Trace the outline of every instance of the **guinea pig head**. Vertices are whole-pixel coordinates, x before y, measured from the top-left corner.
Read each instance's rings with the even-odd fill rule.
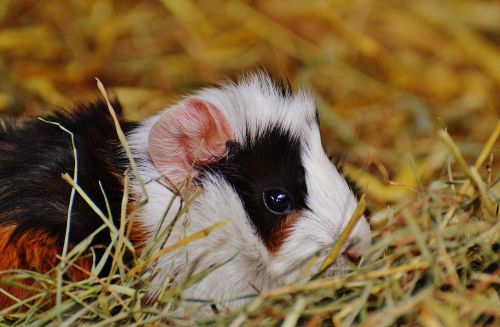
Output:
[[[221,220],[230,221],[206,237],[190,244],[185,250],[192,264],[192,269],[185,269],[186,261],[175,259],[173,253],[159,259],[160,266],[174,271],[172,275],[182,278],[187,276],[187,271],[200,271],[209,267],[215,270],[186,291],[189,297],[220,300],[230,300],[289,282],[298,278],[304,265],[312,255],[319,254],[321,261],[340,234],[357,206],[357,199],[342,176],[328,158],[322,147],[314,101],[306,92],[294,92],[276,85],[267,75],[257,74],[234,84],[205,89],[164,112],[152,125],[149,135],[149,153],[155,168],[171,186],[179,186],[189,173],[193,174],[186,191],[197,189],[197,195],[187,210],[186,223],[169,242],[174,242],[188,233],[196,232]],[[348,260],[355,261],[370,244],[370,228],[364,216],[354,229],[344,249],[347,259],[340,257],[327,273],[331,275],[344,272],[349,266]],[[159,273],[158,282],[168,274]]]

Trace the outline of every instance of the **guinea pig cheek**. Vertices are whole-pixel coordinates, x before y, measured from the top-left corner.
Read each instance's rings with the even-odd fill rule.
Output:
[[[300,212],[293,212],[282,218],[274,227],[273,227],[269,236],[265,241],[266,246],[272,256],[277,254],[281,248],[283,244],[289,236],[295,223],[300,216]]]

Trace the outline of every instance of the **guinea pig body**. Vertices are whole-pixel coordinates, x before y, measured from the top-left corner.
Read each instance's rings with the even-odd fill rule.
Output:
[[[98,102],[80,107],[72,113],[58,113],[45,117],[45,121],[39,120],[28,120],[15,123],[4,122],[0,129],[0,287],[18,299],[28,298],[32,294],[26,289],[7,285],[1,281],[9,275],[4,271],[14,269],[23,269],[46,273],[55,267],[59,261],[58,257],[62,252],[67,225],[70,199],[72,186],[60,177],[64,173],[74,176],[75,158],[71,135],[59,127],[62,126],[72,133],[77,156],[77,183],[102,212],[107,213],[106,201],[109,205],[109,212],[118,227],[121,211],[121,201],[123,194],[123,175],[128,165],[127,161],[123,159],[121,148],[112,119],[104,102]],[[77,244],[96,231],[104,223],[101,219],[80,195],[76,195],[71,210],[69,234],[69,241],[71,245]],[[88,277],[87,273],[92,267],[92,258],[86,257],[76,263],[84,270],[74,267],[69,268],[68,273],[72,278],[78,280]],[[102,254],[105,246],[111,242],[109,230],[105,229],[95,234],[90,245],[94,248],[97,255]],[[13,303],[12,298],[0,292],[0,308]],[[136,124],[124,122],[120,125],[126,131],[135,128]],[[27,279],[16,281],[30,286],[34,281]],[[116,112],[121,113],[120,105],[115,103]]]
[[[217,302],[226,307],[233,307],[242,303],[245,296],[298,280],[304,264],[316,253],[323,257],[345,227],[357,204],[357,200],[344,179],[327,157],[322,147],[314,102],[306,92],[294,92],[276,85],[266,74],[255,74],[235,84],[230,83],[200,91],[141,123],[121,123],[138,169],[139,180],[131,170],[130,209],[142,198],[148,198],[138,209],[131,240],[138,250],[149,244],[158,244],[157,249],[174,244],[185,237],[223,220],[229,222],[206,236],[161,257],[146,272],[153,280],[151,298],[167,283],[181,283],[194,273],[211,270],[205,278],[183,291],[183,297]],[[74,173],[71,140],[59,127],[39,121],[34,123],[0,132],[0,247],[8,248],[16,264],[0,265],[0,269],[23,268],[45,271],[48,267],[28,267],[22,265],[18,246],[11,245],[22,235],[41,233],[60,247],[65,228],[70,186],[59,177],[61,172]],[[101,187],[106,191],[114,219],[120,217],[121,198],[123,194],[123,174],[130,164],[116,136],[111,119],[104,111],[97,113],[91,110],[107,109],[102,104],[73,116],[56,116],[52,119],[74,133],[79,165],[79,183],[104,212],[106,208]],[[100,227],[100,221],[80,197],[74,204],[70,238],[76,243]],[[361,218],[343,249],[355,257],[370,245],[370,231],[366,218]],[[331,275],[344,273],[348,268],[347,259],[340,257],[326,273]],[[23,147],[11,136],[19,134],[27,143],[27,129],[31,134],[35,144]],[[95,244],[106,244],[110,237],[104,232],[94,239]],[[156,242],[162,236],[167,226],[172,227],[165,242]],[[37,128],[43,129],[45,137],[39,140]],[[34,152],[27,162],[25,155],[29,150]],[[37,155],[37,149],[47,149],[51,150]]]

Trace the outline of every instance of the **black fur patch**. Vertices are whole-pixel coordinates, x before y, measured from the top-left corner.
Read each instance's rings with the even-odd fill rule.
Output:
[[[70,135],[56,126],[40,120],[32,120],[17,126],[10,126],[0,130],[0,225],[17,225],[13,238],[30,230],[44,230],[63,244],[71,187],[60,175],[67,172],[73,178],[74,170],[74,158]],[[88,105],[77,107],[73,113],[59,113],[45,118],[46,120],[59,123],[74,134],[78,160],[78,184],[104,213],[107,214],[105,200],[98,182],[102,183],[114,219],[120,219],[120,207],[123,190],[121,177],[126,163],[121,161],[119,154],[120,145],[112,119],[104,102],[96,102]],[[102,225],[102,221],[78,194],[76,194],[72,215],[70,239],[71,243],[78,243]],[[110,243],[109,230],[105,229],[94,240],[93,245],[101,244],[106,245]],[[135,125],[131,123],[121,123],[124,131],[132,129]],[[114,108],[121,115],[121,105],[115,101]]]
[[[219,174],[232,185],[240,197],[251,220],[261,238],[268,246],[273,243],[272,237],[281,226],[286,216],[279,216],[269,211],[263,203],[263,192],[269,189],[278,188],[285,189],[292,198],[294,212],[306,208],[307,191],[304,168],[300,156],[300,143],[298,139],[293,137],[287,132],[276,126],[270,128],[264,132],[253,142],[248,138],[243,145],[232,143],[228,144],[229,152],[228,158],[223,159],[215,163],[201,168],[207,173]]]

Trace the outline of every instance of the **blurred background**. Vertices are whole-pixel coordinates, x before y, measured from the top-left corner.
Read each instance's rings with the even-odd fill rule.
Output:
[[[127,119],[141,119],[170,104],[193,89],[234,77],[261,66],[289,79],[293,85],[308,87],[315,95],[321,120],[325,148],[344,163],[344,173],[357,181],[369,197],[372,207],[378,208],[407,199],[425,196],[430,180],[437,178],[448,179],[448,151],[436,133],[446,127],[469,164],[473,163],[498,122],[500,115],[500,2],[459,0],[382,1],[368,0],[309,1],[287,0],[256,1],[190,0],[136,1],[132,0],[98,1],[76,0],[0,0],[0,115],[34,116],[99,96],[94,77],[101,79],[109,92],[118,95],[124,105]],[[498,176],[500,148],[496,143],[491,157],[479,172],[491,185]]]

